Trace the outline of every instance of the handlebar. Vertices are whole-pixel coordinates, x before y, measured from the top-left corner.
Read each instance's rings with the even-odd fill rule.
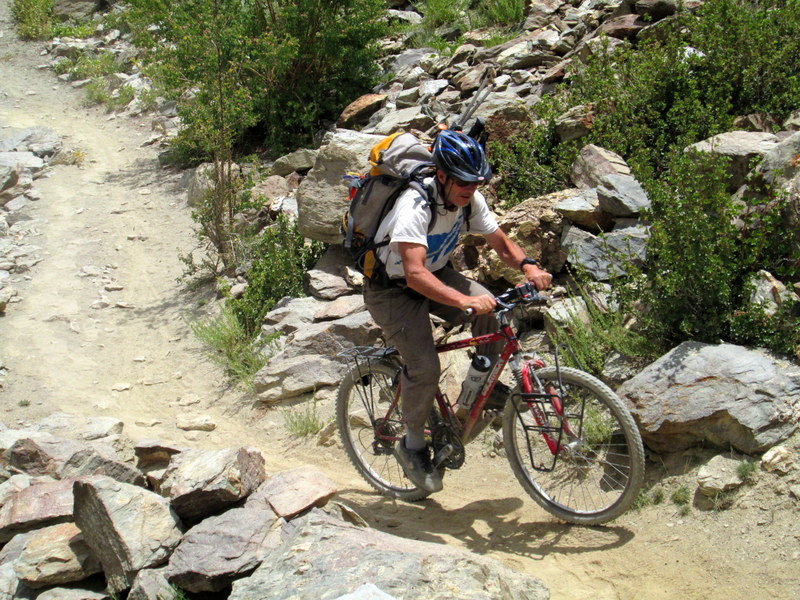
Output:
[[[537,289],[533,283],[526,282],[508,290],[494,298],[497,303],[494,312],[506,311],[512,309],[514,305],[521,303],[530,303],[542,299]],[[469,308],[464,311],[467,315],[471,316],[475,314],[474,308]]]

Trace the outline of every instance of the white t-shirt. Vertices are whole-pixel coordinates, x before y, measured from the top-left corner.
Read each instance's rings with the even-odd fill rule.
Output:
[[[398,244],[404,242],[421,244],[427,248],[425,267],[430,271],[437,271],[445,266],[458,241],[461,232],[466,230],[464,210],[444,211],[435,185],[428,185],[429,189],[433,188],[435,204],[428,208],[422,197],[414,189],[409,189],[401,194],[393,208],[384,219],[377,231],[376,240],[390,239],[389,244],[378,249],[378,256],[385,265],[389,278],[401,278],[405,277]],[[489,234],[498,229],[498,224],[489,209],[485,197],[477,190],[471,198],[471,209],[469,233],[482,235]],[[433,210],[437,210],[436,220],[432,229],[428,233],[428,228]],[[427,185],[433,180],[426,180]]]

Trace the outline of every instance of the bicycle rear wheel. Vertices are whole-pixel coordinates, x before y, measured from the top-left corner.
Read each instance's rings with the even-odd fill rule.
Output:
[[[546,398],[515,395],[506,406],[503,419],[504,441],[508,459],[514,473],[526,492],[548,512],[567,522],[586,525],[596,525],[615,519],[628,509],[638,493],[644,477],[644,452],[639,432],[630,413],[616,394],[598,379],[577,369],[549,367],[535,371],[533,382],[539,389],[524,391],[535,394],[553,394],[560,400],[568,427],[564,426]],[[530,406],[538,400],[548,423],[536,423]],[[549,436],[560,445],[555,455],[544,441],[542,424],[550,428]]]
[[[346,453],[356,469],[374,489],[384,495],[407,501],[416,501],[427,497],[429,493],[417,487],[406,477],[393,452],[394,446],[403,435],[404,429],[398,407],[389,412],[397,390],[401,368],[398,364],[387,361],[371,361],[366,368],[350,370],[340,385],[337,398],[336,410],[337,424]]]

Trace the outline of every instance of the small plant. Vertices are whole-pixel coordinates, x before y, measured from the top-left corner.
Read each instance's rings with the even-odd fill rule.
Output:
[[[94,32],[95,28],[95,24],[90,21],[83,22],[69,21],[70,22],[56,23],[52,25],[51,35],[54,37],[67,37],[81,39],[89,38]]]
[[[13,0],[11,11],[12,17],[17,26],[18,35],[23,39],[33,40],[50,38],[52,34],[53,22],[53,0]]]
[[[233,377],[247,386],[252,386],[253,377],[266,363],[268,358],[256,345],[251,337],[247,333],[229,304],[225,302],[219,315],[205,320],[191,323],[190,327],[195,335],[208,346],[211,358],[223,367]]]
[[[30,401],[25,399],[18,401],[18,406],[21,407],[27,407],[30,405]]]
[[[73,165],[79,167],[79,168],[84,166],[87,156],[86,151],[76,148],[75,149],[65,150],[58,152],[51,162],[52,165]]]
[[[717,512],[731,508],[735,500],[736,493],[733,489],[732,491],[722,492],[715,494],[711,499],[712,510]]]
[[[691,511],[691,508],[689,504],[683,504],[685,505],[680,505],[678,511],[678,515],[684,517],[689,515]]]
[[[691,498],[691,492],[687,485],[681,485],[678,489],[674,490],[671,496],[672,502],[678,506],[688,506],[690,502]]]
[[[745,482],[750,481],[754,477],[757,467],[757,463],[749,459],[746,459],[737,465],[737,474],[740,479]]]
[[[659,505],[663,503],[666,497],[666,493],[663,487],[658,485],[651,488],[651,497],[653,504]]]
[[[283,415],[284,423],[287,430],[293,435],[297,437],[305,437],[316,434],[323,428],[324,423],[318,414],[316,397],[311,403],[307,403],[298,408],[284,410]]]
[[[633,504],[633,508],[640,510],[650,505],[660,505],[665,499],[665,491],[661,485],[656,485],[649,489],[641,489],[636,499]]]

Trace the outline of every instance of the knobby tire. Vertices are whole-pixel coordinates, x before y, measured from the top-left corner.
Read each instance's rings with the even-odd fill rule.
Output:
[[[537,429],[529,405],[517,394],[506,405],[503,417],[503,435],[507,457],[513,472],[525,490],[539,505],[558,518],[570,523],[585,525],[597,525],[615,519],[627,510],[635,499],[642,484],[644,473],[644,452],[639,432],[630,413],[619,398],[610,388],[594,377],[576,369],[560,368],[561,388],[558,381],[559,371],[552,367],[535,370],[534,386],[538,378],[539,388],[532,393],[543,393],[556,389],[564,405],[564,413],[575,437],[562,434],[560,444],[569,446],[554,457]],[[552,411],[548,411],[547,424],[558,430],[559,420]],[[559,433],[550,433],[555,439]]]
[[[397,407],[387,419],[387,414],[395,395],[401,370],[397,363],[386,361],[372,361],[369,366],[360,370],[353,368],[346,374],[339,388],[336,405],[337,424],[346,454],[356,469],[373,488],[383,495],[406,501],[416,501],[427,497],[429,493],[415,486],[405,475],[393,453],[394,441],[377,441],[375,427],[379,423],[384,433],[392,434],[398,439],[404,434],[404,427]]]

